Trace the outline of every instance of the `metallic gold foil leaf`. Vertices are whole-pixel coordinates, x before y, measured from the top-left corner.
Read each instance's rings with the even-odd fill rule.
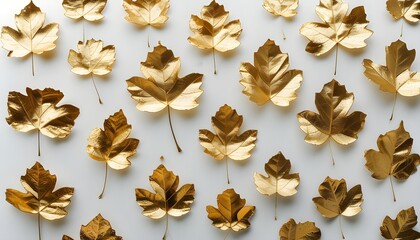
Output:
[[[80,231],[80,239],[83,240],[122,240],[123,238],[119,236],[117,236],[115,231],[111,226],[110,222],[104,218],[103,218],[101,214],[98,214],[95,218],[90,221],[87,225],[82,225]],[[72,238],[66,235],[64,235],[62,239],[63,240],[73,240]]]
[[[238,19],[225,24],[229,15],[229,12],[225,10],[223,5],[220,5],[214,0],[208,5],[203,7],[201,11],[201,18],[195,15],[192,15],[190,21],[190,28],[194,35],[187,37],[190,43],[198,48],[206,50],[212,50],[214,66],[214,74],[216,74],[215,51],[222,52],[230,51],[238,47],[240,43],[238,39],[242,31],[241,24]]]
[[[135,155],[139,142],[139,140],[135,138],[128,138],[131,132],[132,128],[127,122],[127,119],[122,110],[121,110],[104,121],[104,130],[96,128],[91,132],[88,139],[87,152],[92,159],[105,163],[106,170],[104,184],[102,192],[98,198],[102,198],[106,185],[106,181],[108,170],[108,166],[115,170],[119,170],[127,168],[131,165],[129,158]]]
[[[280,240],[319,240],[321,237],[321,230],[317,227],[316,226],[314,222],[309,222],[309,221],[301,223],[296,223],[294,219],[290,219],[287,223],[283,224],[279,232],[280,238]]]
[[[145,0],[141,1],[137,0],[124,0],[123,5],[124,9],[128,15],[124,18],[129,22],[141,26],[145,26],[162,27],[168,19],[167,13],[169,9],[170,5],[169,0]]]
[[[279,195],[286,197],[291,196],[297,193],[296,187],[298,187],[300,180],[299,174],[297,173],[290,174],[291,165],[290,160],[286,159],[281,152],[272,157],[265,165],[265,171],[267,174],[267,176],[254,172],[254,181],[257,190],[262,194],[270,196],[274,194],[276,195],[275,204],[275,220],[277,220],[277,199]]]
[[[289,58],[287,53],[282,53],[279,46],[272,40],[268,39],[254,54],[254,65],[246,62],[241,62],[240,71],[242,78],[239,82],[245,87],[243,93],[248,96],[250,100],[261,106],[270,100],[275,104],[279,106],[287,106],[297,97],[296,93],[297,89],[301,86],[301,82],[303,78],[301,70],[287,70],[289,66]]]
[[[15,16],[17,30],[11,28],[7,26],[3,27],[1,33],[0,40],[3,44],[3,48],[9,51],[8,56],[11,57],[23,57],[29,54],[32,54],[32,75],[34,75],[34,71],[33,54],[41,54],[47,51],[53,50],[56,46],[54,42],[58,39],[59,23],[52,23],[44,26],[45,19],[45,15],[31,0],[30,3],[22,9],[20,13]]]
[[[365,151],[366,167],[372,173],[372,177],[379,180],[383,180],[389,177],[391,184],[394,200],[396,201],[392,179],[394,177],[399,180],[404,180],[408,179],[410,175],[414,174],[417,170],[417,167],[420,163],[420,156],[417,154],[411,154],[413,140],[408,132],[404,128],[402,120],[399,126],[396,130],[390,131],[378,137],[377,144],[379,151],[377,151],[372,149]]]
[[[65,16],[66,16],[72,19],[78,19],[83,18],[89,21],[95,21],[99,20],[103,18],[102,12],[107,4],[107,0],[63,0],[63,1],[62,5],[65,10]]]
[[[263,5],[264,8],[270,13],[277,16],[280,16],[288,18],[295,16],[297,13],[297,9],[299,5],[299,0],[264,0]]]
[[[102,102],[95,84],[94,80],[93,75],[105,75],[112,71],[112,65],[115,61],[115,48],[113,45],[103,46],[103,42],[99,40],[92,39],[85,42],[78,41],[78,48],[77,46],[79,52],[77,52],[72,49],[69,52],[68,58],[68,62],[72,67],[71,71],[76,74],[81,75],[86,75],[90,74],[100,103]]]
[[[386,4],[387,8],[388,11],[395,20],[398,20],[402,18],[409,22],[414,23],[418,22],[420,19],[420,2],[415,0],[387,0]]]
[[[392,219],[388,216],[385,217],[380,228],[381,234],[385,239],[389,239],[396,240],[396,239],[403,240],[409,240],[420,239],[420,233],[413,229],[417,223],[417,216],[414,207],[405,210],[401,210],[396,217],[395,220]]]
[[[306,51],[315,55],[320,56],[328,52],[333,48],[336,47],[336,59],[339,45],[348,49],[357,49],[364,48],[367,44],[364,42],[374,33],[367,28],[369,21],[366,20],[366,15],[363,5],[352,9],[348,16],[346,15],[349,7],[348,4],[340,0],[320,0],[319,4],[316,8],[316,13],[323,22],[309,22],[304,24],[300,29],[300,33],[307,38],[309,42],[306,47]],[[335,74],[336,72],[336,66],[335,67]]]
[[[217,195],[217,208],[210,205],[205,208],[208,214],[208,218],[213,221],[212,225],[222,230],[228,230],[230,229],[236,232],[249,228],[251,223],[249,222],[251,218],[255,212],[255,206],[245,206],[246,200],[240,198],[240,195],[236,193],[234,189],[227,189],[221,194]]]
[[[306,133],[305,141],[311,144],[320,145],[324,143],[332,138],[336,142],[342,145],[347,145],[353,142],[358,138],[357,134],[363,129],[365,121],[366,115],[365,113],[358,111],[349,114],[350,109],[354,101],[354,97],[353,93],[348,93],[344,85],[339,84],[336,80],[332,80],[332,81],[324,85],[322,91],[315,94],[315,104],[319,114],[306,110],[296,114],[301,128]],[[332,157],[333,163],[334,165],[334,160]]]
[[[192,73],[182,78],[178,77],[180,70],[180,61],[179,57],[175,57],[172,51],[159,43],[152,52],[148,53],[146,61],[141,63],[140,71],[144,74],[145,78],[141,77],[133,77],[127,80],[127,89],[130,93],[132,97],[137,103],[137,109],[141,111],[152,112],[158,112],[167,108],[170,126],[175,143],[179,152],[182,151],[178,144],[174,134],[172,126],[170,109],[181,110],[189,110],[198,106],[197,99],[202,93],[200,87],[202,83],[202,79],[203,75],[198,73]]]
[[[364,59],[363,64],[365,68],[364,75],[379,86],[380,90],[385,92],[394,93],[395,97],[394,102],[394,108],[396,103],[397,94],[408,97],[420,95],[420,73],[416,72],[411,72],[410,68],[415,58],[416,53],[415,49],[408,50],[405,43],[401,40],[397,40],[385,48],[386,54],[386,66],[380,65],[373,62],[372,60]],[[392,111],[391,119],[392,121],[394,109]]]
[[[48,220],[55,220],[63,218],[67,215],[67,211],[65,209],[70,203],[74,192],[74,188],[66,187],[61,188],[53,192],[57,180],[56,176],[51,174],[47,169],[46,171],[39,162],[36,162],[32,168],[27,169],[26,173],[20,180],[22,185],[26,192],[21,192],[14,189],[6,189],[6,201],[8,202],[16,208],[23,212],[33,214],[37,214],[38,220],[39,239],[41,239],[40,225],[41,217]]]
[[[136,202],[144,209],[142,213],[145,216],[154,219],[159,219],[166,216],[166,228],[163,238],[165,240],[168,229],[168,215],[175,217],[178,217],[189,213],[191,209],[190,207],[194,200],[195,189],[194,188],[194,184],[184,184],[178,191],[179,181],[179,177],[175,175],[172,171],[168,171],[161,163],[149,178],[152,187],[156,194],[148,191],[148,190],[140,188],[135,188]]]
[[[68,105],[56,106],[64,96],[64,94],[58,90],[50,88],[46,88],[43,90],[26,88],[27,97],[19,92],[9,92],[8,99],[8,111],[9,115],[6,119],[7,123],[15,129],[21,132],[28,132],[36,129],[38,133],[38,155],[40,155],[40,151],[39,134],[41,133],[50,138],[64,138],[69,135],[79,114],[79,110],[76,106]]]
[[[362,210],[361,205],[363,201],[363,196],[362,192],[361,185],[359,184],[353,187],[347,192],[347,187],[345,179],[338,180],[327,177],[324,181],[319,187],[318,192],[319,190],[320,197],[315,197],[312,199],[316,206],[318,211],[323,217],[328,218],[332,218],[339,217],[341,234],[344,240],[344,236],[341,225],[341,216],[351,217],[356,215]]]
[[[225,105],[221,107],[214,117],[212,117],[212,124],[215,131],[215,134],[208,130],[204,129],[199,129],[199,140],[201,145],[205,148],[204,152],[208,154],[217,160],[221,160],[226,159],[226,166],[227,180],[229,184],[228,163],[228,158],[238,161],[247,159],[251,156],[251,152],[255,147],[255,143],[257,135],[257,130],[248,130],[241,134],[239,134],[239,130],[243,122],[243,116],[237,114],[236,110],[225,104]]]

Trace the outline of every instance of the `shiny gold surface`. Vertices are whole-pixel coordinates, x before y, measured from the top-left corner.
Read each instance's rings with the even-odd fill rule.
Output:
[[[132,0],[124,0],[123,3],[124,10],[126,11],[127,15],[125,18],[128,22],[142,26],[147,26],[149,25],[155,27],[159,27],[163,26],[168,19],[167,13],[169,9],[170,4],[169,0],[141,0],[143,1],[137,0],[138,1]]]
[[[264,8],[270,13],[277,16],[282,16],[288,18],[295,16],[297,13],[297,9],[299,5],[299,0],[264,0],[263,5]]]
[[[87,225],[82,225],[80,231],[80,240],[122,240],[123,238],[119,236],[117,236],[115,231],[112,227],[109,221],[104,218],[103,218],[101,214],[98,214],[95,218],[90,221]],[[72,238],[66,235],[64,235],[62,239],[63,240],[73,240]]]
[[[290,219],[287,223],[283,224],[281,228],[279,233],[280,237],[280,240],[319,240],[321,237],[321,230],[317,227],[316,226],[314,222],[309,222],[309,221],[301,223],[296,223],[294,219]]]
[[[398,214],[395,219],[392,219],[388,216],[385,217],[380,228],[381,235],[386,239],[412,240],[416,239],[420,239],[420,233],[413,229],[417,224],[417,216],[414,207],[408,208],[410,209],[401,210]]]
[[[89,21],[95,21],[99,20],[103,18],[102,12],[106,6],[107,0],[63,0],[63,1],[62,5],[65,10],[65,16],[66,16],[73,19],[78,19],[83,18]]]
[[[415,0],[387,0],[386,5],[388,11],[395,20],[398,20],[402,18],[409,22],[414,23],[418,22],[420,19],[420,2]]]

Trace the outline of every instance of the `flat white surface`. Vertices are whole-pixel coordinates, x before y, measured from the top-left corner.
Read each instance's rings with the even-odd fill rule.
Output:
[[[309,21],[320,21],[314,11],[318,1],[302,0],[296,17],[290,21],[272,16],[263,9],[261,0],[219,0],[230,13],[229,20],[240,19],[243,27],[240,47],[228,55],[217,54],[218,75],[213,75],[212,56],[189,44],[187,38],[190,34],[188,22],[191,14],[198,14],[209,1],[199,0],[175,0],[171,2],[168,21],[162,30],[149,29],[152,46],[159,40],[181,58],[182,65],[181,76],[196,71],[205,74],[200,106],[189,112],[174,111],[172,116],[175,131],[183,152],[177,153],[171,136],[166,111],[154,114],[138,111],[126,88],[125,80],[140,73],[139,64],[152,49],[147,47],[147,29],[140,29],[124,20],[125,13],[121,5],[123,1],[109,1],[104,12],[105,18],[98,24],[85,23],[87,39],[95,38],[116,46],[117,56],[112,73],[103,79],[97,78],[97,85],[105,103],[99,106],[91,81],[71,73],[67,58],[69,49],[75,49],[78,41],[82,39],[82,23],[66,18],[60,1],[45,1],[35,0],[36,4],[47,14],[47,22],[58,22],[60,26],[57,48],[46,56],[35,56],[36,78],[32,79],[30,58],[20,59],[6,57],[7,52],[2,50],[0,56],[0,117],[7,117],[7,96],[9,91],[25,92],[25,87],[37,88],[52,87],[64,92],[63,104],[68,103],[80,107],[81,113],[71,134],[65,141],[55,141],[42,136],[42,164],[58,177],[57,187],[70,186],[76,187],[66,218],[54,222],[42,221],[42,239],[60,240],[63,233],[78,239],[80,225],[86,224],[99,213],[109,220],[117,233],[127,239],[161,239],[165,226],[164,219],[156,221],[143,216],[140,208],[135,201],[134,188],[150,188],[148,177],[161,162],[158,158],[163,154],[166,167],[179,175],[181,184],[194,183],[196,187],[196,199],[189,214],[177,219],[170,217],[168,239],[223,239],[226,233],[212,226],[205,210],[206,205],[216,205],[216,196],[228,188],[234,188],[250,204],[256,206],[256,213],[251,220],[251,228],[243,232],[231,234],[228,239],[278,239],[279,227],[290,218],[300,221],[314,221],[322,231],[322,239],[340,239],[339,220],[325,220],[317,211],[311,199],[318,195],[318,186],[327,176],[346,179],[349,187],[361,183],[364,196],[363,211],[355,217],[343,219],[343,228],[347,239],[381,239],[379,228],[385,215],[395,216],[400,210],[415,206],[420,212],[420,197],[418,193],[420,174],[416,173],[406,181],[394,183],[398,202],[393,202],[389,181],[374,180],[364,165],[364,150],[375,148],[378,135],[397,128],[401,119],[414,139],[413,152],[420,152],[419,98],[398,98],[394,120],[389,122],[393,96],[382,92],[364,77],[361,63],[364,58],[369,58],[378,63],[385,63],[385,46],[398,39],[401,22],[394,22],[386,10],[384,0],[349,0],[350,8],[364,4],[374,34],[368,41],[368,47],[356,54],[340,50],[337,80],[346,86],[348,91],[356,93],[352,111],[359,110],[367,114],[365,128],[359,135],[359,140],[347,147],[332,144],[336,165],[332,166],[327,143],[318,148],[303,141],[304,135],[298,126],[296,114],[303,110],[315,110],[314,96],[333,76],[334,53],[318,58],[304,51],[307,40],[299,34],[300,25]],[[241,93],[239,65],[242,61],[253,62],[253,54],[268,38],[273,39],[290,55],[291,68],[302,69],[304,73],[303,85],[298,93],[298,99],[287,108],[281,108],[269,103],[260,108]],[[258,129],[257,146],[251,158],[242,162],[230,162],[231,185],[226,183],[224,162],[219,162],[204,154],[198,140],[198,129],[204,128],[212,130],[210,119],[225,102],[244,116],[243,130]],[[107,188],[103,200],[98,199],[104,175],[104,165],[90,159],[85,150],[88,135],[93,128],[102,126],[103,120],[122,108],[133,127],[132,136],[140,139],[141,143],[129,169],[120,172],[110,169]],[[3,119],[0,123],[1,144],[0,193],[9,188],[23,190],[18,179],[38,160],[36,153],[36,134],[17,133]],[[256,191],[252,177],[254,172],[264,172],[264,164],[280,150],[292,161],[292,172],[300,172],[301,182],[297,194],[290,198],[280,198],[278,210],[279,220],[273,221],[274,197],[266,197]],[[37,239],[37,217],[19,211],[3,200],[0,204],[0,222],[2,239]],[[29,1],[17,0],[0,2],[0,25],[14,27],[14,17]],[[404,40],[410,49],[418,47],[420,35],[419,26],[404,24]],[[412,70],[420,70],[420,58],[412,65]],[[282,30],[288,39],[282,40]]]

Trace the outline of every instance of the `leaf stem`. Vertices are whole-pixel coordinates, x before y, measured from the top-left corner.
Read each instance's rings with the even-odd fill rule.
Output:
[[[340,230],[342,238],[342,239],[346,239],[345,238],[342,227],[342,217],[343,216],[339,215],[339,220]]]
[[[338,44],[336,45],[335,58],[335,63],[334,72],[334,76],[336,76],[337,72],[338,58],[338,53],[339,47],[338,49]]]
[[[38,239],[41,240],[41,217],[39,212],[37,215],[38,229]]]
[[[214,70],[214,74],[216,75],[217,74],[216,65],[215,54],[215,50],[213,46],[212,53],[213,58]]]
[[[331,158],[333,165],[334,167],[335,163],[335,160],[333,154],[331,143],[331,140],[329,140],[328,145],[329,143],[329,147]]]
[[[83,44],[85,41],[85,23],[82,19],[82,28],[83,40]]]
[[[93,73],[91,73],[91,77],[95,90],[97,94],[98,100],[100,104],[104,104],[103,103],[102,101],[96,85],[94,78]]]
[[[34,78],[35,74],[34,59],[34,54],[32,51],[31,55],[31,59],[32,71],[32,75]]]
[[[38,149],[38,156],[41,156],[40,143],[40,131],[38,128],[37,135]]]
[[[166,213],[166,225],[164,234],[162,240],[165,240],[166,238],[166,237],[168,230],[169,224],[169,220],[168,213]]]
[[[283,41],[284,40],[286,40],[286,36],[284,32],[284,30],[282,30]]]
[[[150,27],[147,27],[147,43],[149,49],[150,47]]]
[[[228,162],[228,158],[225,158],[226,171],[227,183],[230,184],[229,171]]]
[[[277,186],[278,184],[276,180],[276,186],[275,201],[275,218],[274,216],[275,220],[276,222],[277,220],[277,211],[278,201]]]
[[[389,177],[391,185],[391,186],[393,197],[394,202],[396,202],[396,198],[395,194],[394,187],[392,179],[392,176]]]
[[[168,106],[167,105],[168,116],[170,127],[174,141],[176,145],[178,152],[182,152],[182,150],[179,145],[178,143],[173,129],[171,117],[170,107]]]
[[[401,21],[401,27],[400,34],[400,38],[404,37],[403,36],[403,33],[404,21]]]
[[[106,186],[107,181],[108,169],[108,165],[105,161],[105,174],[103,186],[102,190],[98,198],[101,199],[102,199]]]
[[[395,108],[397,100],[397,97],[398,93],[396,92],[394,96],[394,100],[393,104],[392,111],[389,121],[392,121],[393,119]]]

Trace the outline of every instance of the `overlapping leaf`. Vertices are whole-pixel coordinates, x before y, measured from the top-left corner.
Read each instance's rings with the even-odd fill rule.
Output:
[[[320,229],[316,226],[314,222],[309,222],[309,221],[301,223],[296,223],[294,219],[290,219],[287,223],[283,224],[280,230],[279,234],[280,236],[280,240],[319,240],[321,237],[321,233]]]
[[[167,13],[170,7],[169,0],[145,0],[141,1],[137,0],[123,0],[123,6],[125,10],[128,15],[124,18],[129,22],[141,26],[148,26],[159,27],[163,26],[168,19]]]
[[[82,18],[87,20],[90,21],[96,21],[101,19],[104,17],[102,13],[107,3],[107,0],[63,0],[63,1],[62,5],[65,10],[65,16],[66,16],[73,19],[78,19]]]
[[[387,8],[388,11],[395,20],[399,20],[399,19],[403,18],[407,21],[413,23],[418,22],[420,19],[420,2],[415,0],[387,0],[386,4]]]
[[[240,198],[240,195],[235,192],[234,189],[227,189],[221,194],[217,195],[217,203],[218,207],[208,206],[206,208],[208,214],[208,218],[213,221],[212,225],[222,230],[226,230],[231,229],[236,232],[246,229],[250,227],[250,219],[255,212],[255,206],[245,206],[246,200]]]
[[[385,217],[380,228],[381,235],[386,239],[390,239],[395,240],[397,239],[402,240],[409,240],[420,239],[420,233],[413,229],[417,223],[417,216],[413,207],[410,208],[405,210],[401,210],[396,217],[395,220],[390,218],[389,215]]]
[[[282,16],[288,18],[295,16],[297,13],[297,9],[299,5],[299,0],[264,0],[263,5],[264,8],[270,13],[277,16]]]
[[[287,70],[289,66],[289,58],[287,53],[282,53],[279,46],[272,40],[268,39],[254,54],[254,65],[246,62],[241,63],[240,70],[242,78],[239,82],[245,87],[243,93],[248,96],[249,96],[250,100],[261,106],[270,100],[275,104],[279,106],[287,106],[297,97],[296,93],[297,89],[301,86],[301,82],[303,78],[301,70]]]
[[[122,240],[123,238],[119,236],[117,236],[115,231],[111,226],[110,222],[104,218],[103,218],[101,214],[98,214],[95,218],[90,221],[86,226],[82,224],[80,231],[80,239],[83,240]],[[64,235],[62,239],[63,240],[72,240],[74,239],[66,235]]]

